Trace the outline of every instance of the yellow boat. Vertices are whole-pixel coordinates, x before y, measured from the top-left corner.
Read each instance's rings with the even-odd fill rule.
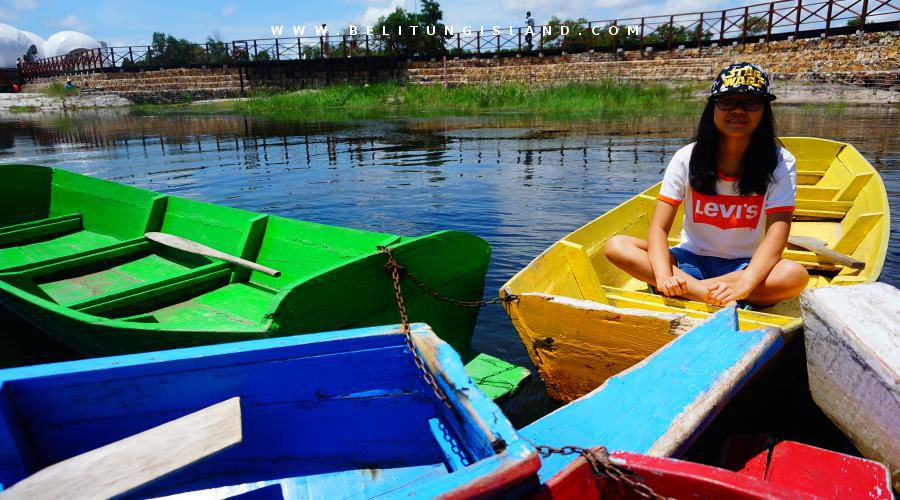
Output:
[[[603,249],[609,237],[620,234],[646,238],[660,187],[658,183],[553,244],[501,288],[500,296],[517,295],[518,299],[503,304],[552,398],[569,402],[589,392],[610,377],[637,363],[720,308],[702,303],[653,294],[647,285],[617,268],[606,259]],[[797,198],[791,237],[815,238],[827,243],[827,248],[863,262],[861,270],[836,263],[834,259],[789,244],[783,255],[804,265],[810,273],[808,288],[876,281],[882,269],[889,239],[890,214],[885,187],[877,172],[852,145],[818,138],[793,137],[781,140],[797,160]],[[741,330],[775,326],[789,333],[802,326],[797,299],[763,309],[738,311]],[[684,208],[680,207],[669,237],[670,246],[679,243]]]

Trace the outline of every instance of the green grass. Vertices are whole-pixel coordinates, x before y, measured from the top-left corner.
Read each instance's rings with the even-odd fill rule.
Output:
[[[28,105],[24,106],[10,106],[9,112],[14,113],[27,113],[40,111],[40,108],[37,106]]]
[[[72,89],[66,89],[63,83],[55,81],[48,86],[42,90],[42,93],[47,96],[60,98],[75,95],[79,93],[80,89],[76,88]]]
[[[141,110],[147,112],[177,112],[208,113],[237,112],[248,115],[302,119],[367,118],[389,115],[468,115],[489,112],[515,112],[551,115],[585,115],[660,112],[696,112],[696,99],[692,98],[693,87],[688,85],[677,87],[655,84],[624,83],[612,81],[602,81],[594,83],[569,83],[557,86],[532,86],[524,84],[511,84],[453,87],[445,89],[441,86],[407,86],[391,83],[383,83],[366,86],[350,85],[335,85],[320,89],[283,93],[260,91],[248,100],[175,107],[143,106]]]
[[[810,112],[814,111],[821,112],[823,111],[829,114],[841,115],[848,109],[849,105],[842,97],[839,101],[822,103],[801,103],[800,108],[805,112]]]

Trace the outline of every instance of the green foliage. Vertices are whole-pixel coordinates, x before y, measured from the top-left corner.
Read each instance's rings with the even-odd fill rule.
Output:
[[[256,61],[271,61],[271,57],[268,52],[269,51],[263,50],[257,53],[257,54],[253,56],[253,60]]]
[[[31,105],[24,106],[9,106],[9,113],[25,113],[36,112],[40,111],[40,107]]]
[[[208,48],[208,60],[209,64],[217,65],[230,63],[234,61],[230,53],[227,49],[227,44],[221,40],[217,33],[207,37],[206,44]]]
[[[198,48],[183,38],[179,39],[161,32],[153,32],[150,52],[147,57],[149,64],[163,66],[180,66],[198,63]]]
[[[615,46],[633,46],[641,44],[640,33],[629,33],[627,25],[617,26],[618,30],[613,29],[615,36],[610,34],[613,23],[588,27],[588,20],[584,18],[563,20],[553,17],[547,23],[552,31],[550,35],[544,37],[544,48],[558,48],[572,51]],[[666,24],[651,32],[650,28],[645,28],[647,33],[643,40],[644,45],[651,45],[668,43],[670,31],[673,44],[696,43],[698,35],[697,29],[675,24],[671,26]],[[700,34],[702,40],[707,41],[712,38],[712,33],[707,30]],[[560,34],[563,26],[569,27],[569,34],[564,37]]]
[[[768,21],[761,16],[749,16],[746,23],[746,27],[748,35],[757,35],[762,34],[767,32],[768,28]]]
[[[594,114],[603,113],[623,113],[667,110],[674,111],[685,109],[697,111],[685,104],[693,101],[691,86],[673,87],[661,84],[630,83],[607,80],[593,83],[572,83],[559,86],[541,87],[523,84],[513,84],[453,87],[445,89],[441,86],[404,86],[393,83],[385,83],[366,86],[336,85],[322,89],[275,94],[258,94],[248,100],[234,103],[232,110],[248,114],[294,118],[302,116],[331,115],[338,117],[360,118],[375,117],[388,113],[464,115],[488,111],[525,111],[532,113]],[[221,108],[210,108],[209,112],[222,112]]]
[[[849,20],[848,19],[847,26],[850,27],[857,27],[857,28],[862,26],[862,21],[860,17],[855,17]],[[873,22],[872,21],[868,21],[867,20],[866,25],[873,24]]]
[[[441,21],[443,14],[437,1],[433,0],[422,0],[420,13],[409,12],[398,6],[390,15],[380,17],[373,29],[376,40],[384,44],[387,53],[408,56],[419,54],[441,55],[445,53],[445,41],[448,37],[445,33],[445,26]],[[382,35],[385,31],[389,35]]]
[[[60,98],[75,95],[80,92],[80,88],[66,89],[63,83],[58,81],[54,81],[42,90],[42,94],[52,97],[56,97]]]

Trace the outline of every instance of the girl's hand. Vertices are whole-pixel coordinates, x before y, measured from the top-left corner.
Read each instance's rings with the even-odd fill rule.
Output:
[[[706,302],[712,305],[721,307],[732,304],[749,296],[753,289],[742,280],[738,280],[733,282],[720,281],[712,285],[709,289],[706,298]]]
[[[673,275],[673,276],[662,280],[658,280],[656,287],[663,295],[670,297],[683,295],[687,293],[687,281],[682,277]]]

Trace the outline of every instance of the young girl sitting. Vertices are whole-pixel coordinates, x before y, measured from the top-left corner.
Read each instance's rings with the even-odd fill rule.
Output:
[[[768,305],[798,296],[809,282],[808,272],[800,264],[781,258],[789,235],[796,194],[795,160],[775,136],[771,102],[776,98],[769,90],[769,78],[761,68],[749,63],[738,63],[723,69],[714,81],[693,142],[677,151],[666,169],[646,241],[622,234],[609,239],[605,248],[606,258],[629,274],[649,284],[666,296],[677,296],[721,306],[743,301],[758,305]],[[685,210],[680,244],[670,249],[667,240],[677,209],[683,202]]]

